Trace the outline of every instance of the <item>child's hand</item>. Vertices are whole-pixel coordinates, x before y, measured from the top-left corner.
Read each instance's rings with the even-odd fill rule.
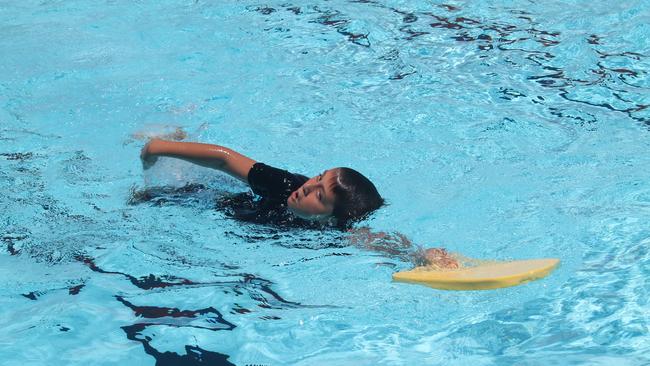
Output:
[[[459,268],[459,264],[457,260],[450,255],[445,249],[439,248],[432,248],[424,250],[424,258],[426,265],[433,266],[443,269],[455,269]]]
[[[156,162],[158,158],[156,155],[151,152],[151,148],[152,144],[156,143],[156,140],[151,140],[142,148],[140,156],[142,162],[143,170],[146,170],[152,167]]]

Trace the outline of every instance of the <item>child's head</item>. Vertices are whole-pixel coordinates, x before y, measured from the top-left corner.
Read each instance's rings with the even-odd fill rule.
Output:
[[[302,218],[319,221],[327,221],[334,217],[337,226],[345,227],[353,221],[361,219],[382,205],[383,201],[372,182],[355,170],[348,168],[334,168],[325,171],[319,175],[311,178],[298,189],[291,194],[287,201],[288,207],[294,214]]]

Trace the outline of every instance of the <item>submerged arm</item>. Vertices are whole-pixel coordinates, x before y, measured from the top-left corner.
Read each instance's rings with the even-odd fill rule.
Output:
[[[224,172],[246,183],[248,174],[255,161],[235,151],[223,146],[208,144],[188,142],[164,141],[166,140],[153,139],[144,146],[141,152],[141,157],[144,169],[148,169],[156,160],[159,156],[178,158],[201,166],[219,170]]]
[[[458,268],[459,264],[444,248],[433,248],[425,249],[412,243],[407,237],[400,233],[371,232],[368,228],[361,228],[348,231],[350,242],[354,245],[362,248],[385,253],[392,256],[411,262],[416,266],[432,266],[449,269]]]

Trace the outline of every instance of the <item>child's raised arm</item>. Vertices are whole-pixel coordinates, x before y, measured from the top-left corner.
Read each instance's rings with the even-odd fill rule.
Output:
[[[168,141],[157,139],[153,139],[144,146],[141,152],[141,157],[143,164],[145,170],[152,166],[159,156],[177,158],[205,167],[216,169],[224,172],[248,184],[247,177],[251,167],[257,162],[235,151],[225,147],[217,145],[199,143]]]

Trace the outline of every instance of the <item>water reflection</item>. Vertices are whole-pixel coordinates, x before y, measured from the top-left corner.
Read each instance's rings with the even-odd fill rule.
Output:
[[[406,43],[398,50],[405,51],[410,47],[439,46],[431,37],[445,36],[454,41],[475,46],[479,52],[475,57],[509,63],[532,74],[526,78],[543,88],[556,90],[555,95],[569,102],[623,113],[633,120],[650,127],[649,106],[647,78],[648,71],[643,65],[649,62],[648,55],[633,51],[611,53],[605,51],[606,39],[585,29],[584,43],[592,46],[588,49],[582,48],[591,55],[580,60],[596,60],[580,65],[581,69],[567,72],[564,65],[571,61],[564,55],[559,55],[555,50],[568,41],[559,30],[545,28],[538,15],[524,10],[504,8],[500,10],[513,15],[510,19],[503,17],[496,20],[483,16],[473,15],[458,6],[445,4],[435,5],[440,11],[412,11],[389,6],[375,1],[349,1],[357,6],[356,13],[328,7],[311,6],[307,7],[290,4],[282,4],[282,10],[289,11],[303,22],[315,23],[332,29],[354,45],[371,48],[372,33],[352,24],[364,24],[364,6],[369,14],[382,10],[387,24],[402,23],[395,28],[383,27],[382,31],[388,32],[391,37],[403,39]],[[282,23],[286,13],[278,8],[260,7],[248,8],[270,18],[275,22]],[[401,80],[408,76],[423,71],[411,66],[412,70],[390,76],[390,80]],[[606,100],[614,99],[618,103],[596,102],[581,95],[607,95]],[[608,60],[616,58],[616,63],[623,63],[626,67],[608,66]],[[593,76],[589,78],[575,77],[579,74]],[[378,61],[391,62],[384,57],[379,57]],[[586,87],[594,87],[598,90],[586,91]],[[508,54],[517,53],[516,61]],[[535,104],[534,96],[530,96],[530,103]],[[524,59],[528,64],[521,64]],[[529,66],[536,66],[536,71]],[[561,116],[562,112],[553,115]]]

